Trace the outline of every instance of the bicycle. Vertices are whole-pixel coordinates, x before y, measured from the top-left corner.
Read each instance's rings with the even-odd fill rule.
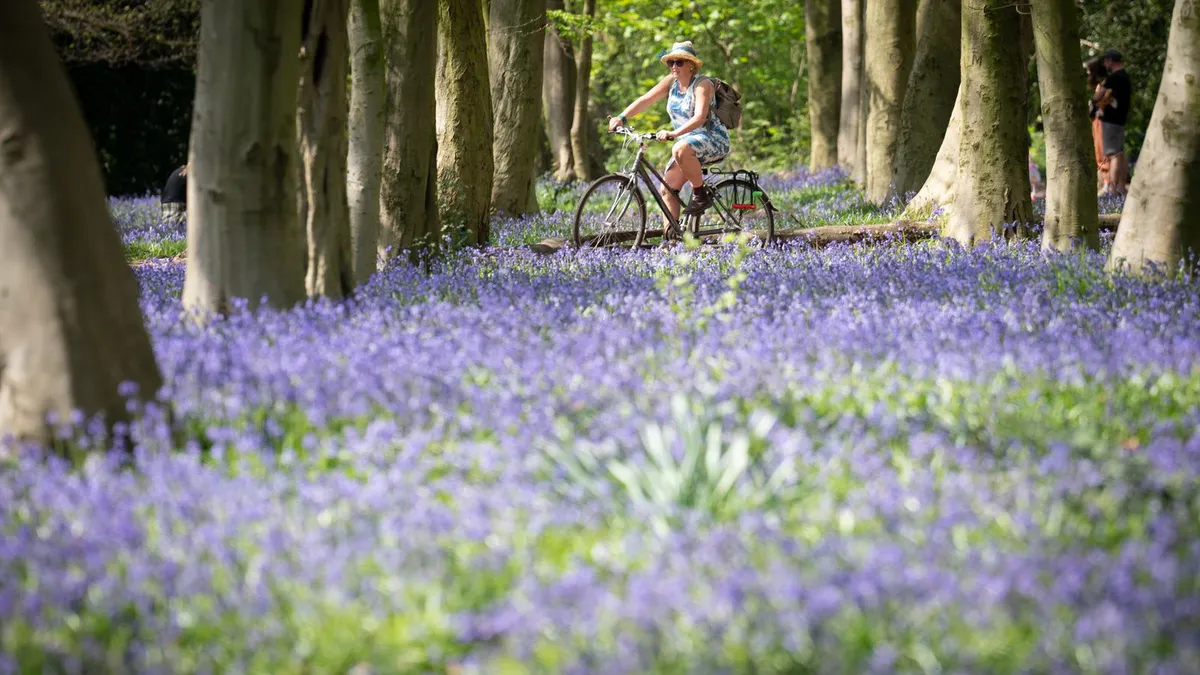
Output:
[[[699,215],[682,215],[686,207],[679,191],[671,189],[646,157],[647,141],[657,140],[654,134],[637,132],[631,127],[623,126],[609,132],[625,136],[626,147],[632,140],[640,143],[637,154],[625,170],[602,176],[589,185],[580,200],[573,220],[573,243],[576,248],[593,247],[641,248],[650,245],[650,240],[687,231],[701,241],[719,241],[725,234],[753,232],[767,244],[775,239],[774,208],[758,181],[758,174],[748,170],[722,171],[715,164],[702,167],[705,185],[715,191],[713,204]],[[668,233],[661,230],[648,231],[646,203],[638,182],[645,184],[668,224]],[[681,222],[672,217],[662,197],[651,179],[651,175],[682,203]]]

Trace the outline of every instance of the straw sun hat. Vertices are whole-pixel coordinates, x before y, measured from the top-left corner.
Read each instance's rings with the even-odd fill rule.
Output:
[[[693,62],[697,69],[702,68],[703,62],[697,55],[691,41],[675,42],[670,49],[661,54],[660,60],[665,66],[669,60],[682,58]]]

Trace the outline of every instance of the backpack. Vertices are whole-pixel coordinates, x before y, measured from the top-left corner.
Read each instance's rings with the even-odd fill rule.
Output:
[[[712,111],[727,129],[734,129],[740,126],[742,111],[740,100],[741,95],[732,85],[718,78],[710,77],[715,87],[715,104]]]

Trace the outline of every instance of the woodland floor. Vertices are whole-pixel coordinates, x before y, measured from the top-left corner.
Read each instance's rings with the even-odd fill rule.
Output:
[[[918,221],[899,220],[903,208],[899,202],[880,206],[867,201],[841,171],[833,170],[812,174],[802,171],[763,176],[763,184],[779,210],[775,220],[779,239],[801,239],[815,246],[864,241],[879,241],[899,235],[909,241],[937,235],[936,220]],[[523,246],[545,253],[563,249],[570,237],[572,214],[585,185],[543,181],[537,186],[542,213],[520,218],[499,218],[493,223],[494,245],[502,247]],[[113,198],[111,206],[131,262],[180,258],[186,247],[186,230],[181,224],[164,224],[159,217],[159,205],[156,197]],[[1101,231],[1114,229],[1123,203],[1120,198],[1101,198]],[[1034,202],[1034,216],[1040,220],[1044,202]]]
[[[180,301],[185,265],[165,259],[134,268],[172,422],[156,406],[137,413],[132,451],[0,459],[0,672],[541,673],[854,673],[1195,672],[1200,650],[1200,282],[1189,278],[1149,280],[1104,273],[1104,251],[1043,254],[1035,240],[962,249],[937,239],[815,247],[792,240],[768,251],[739,245],[540,256],[525,246],[560,234],[566,215],[548,208],[544,216],[497,224],[498,247],[451,252],[426,267],[390,263],[349,303],[312,302],[287,310],[242,310],[204,327],[186,319]],[[841,184],[799,174],[785,194],[794,213],[825,214],[842,226],[891,222],[896,213],[868,208]],[[130,250],[164,254],[179,237],[118,214]],[[90,436],[63,430],[63,441],[86,450]],[[117,201],[113,211],[136,214],[137,203]]]

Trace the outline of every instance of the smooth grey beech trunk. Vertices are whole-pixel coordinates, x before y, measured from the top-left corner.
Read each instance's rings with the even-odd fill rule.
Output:
[[[961,0],[921,0],[918,11],[916,55],[906,85],[889,197],[903,199],[920,189],[932,169],[954,108],[960,81],[960,60]]]
[[[1032,210],[1027,162],[1028,150],[1026,78],[1027,48],[1021,44],[1022,21],[1018,6],[1003,0],[984,0],[978,4],[963,3],[962,51],[963,95],[955,205],[948,224],[949,235],[965,246],[986,243],[1006,225],[1022,227],[1030,221]]]
[[[881,203],[887,198],[892,178],[892,167],[895,160],[907,79],[913,63],[915,44],[916,0],[872,0],[866,4],[864,60],[867,101],[866,150],[866,196],[871,201]]]
[[[356,283],[365,284],[376,271],[380,228],[380,193],[384,140],[386,92],[383,45],[379,0],[352,0],[348,24],[351,78],[348,123],[347,179],[347,198],[349,209],[353,265]]]
[[[543,103],[546,130],[552,153],[555,177],[560,180],[574,179],[574,162],[570,133],[574,117],[576,70],[573,45],[552,26],[548,24],[545,34],[544,56]],[[547,0],[547,10],[564,10],[564,4],[562,0]]]
[[[952,211],[955,199],[955,187],[958,176],[958,162],[962,108],[963,89],[960,83],[951,116],[944,131],[942,141],[933,165],[926,179],[917,193],[907,204],[903,216],[910,219],[928,217],[939,208],[944,215]]]
[[[838,143],[840,116],[842,74],[842,45],[841,0],[805,0],[806,45],[809,68],[808,87],[808,98],[812,140],[809,167],[812,172],[835,166],[838,161]]]
[[[538,148],[541,137],[541,98],[544,51],[545,0],[492,0],[490,9],[488,58],[491,95],[494,108],[493,141],[494,176],[490,206],[494,212],[517,215],[537,210],[536,199],[531,206],[529,196],[534,189]]]
[[[381,255],[395,255],[399,252],[439,246],[441,237],[436,201],[435,66],[437,54],[437,3],[430,0],[381,0],[381,21],[386,52],[386,84],[387,92],[384,157],[380,199],[381,229],[379,246]]]
[[[299,148],[301,163],[301,219],[307,235],[307,268],[305,287],[309,296],[341,299],[350,295],[356,286],[352,259],[349,212],[346,190],[347,134],[347,93],[348,45],[347,34],[348,0],[313,0],[304,4],[308,15],[302,23],[301,74],[298,109]]]
[[[1196,219],[1200,205],[1200,106],[1200,9],[1193,0],[1176,0],[1173,14],[1163,75],[1134,178],[1108,261],[1108,269],[1144,273],[1152,269],[1171,272],[1191,255],[1186,267],[1194,269],[1200,252],[1200,222]]]
[[[861,131],[865,123],[863,85],[863,38],[865,1],[861,0],[841,0],[842,45],[841,96],[837,149],[839,165],[845,170],[861,185],[865,174],[865,168],[859,160],[859,148],[864,148]]]
[[[1082,61],[1074,0],[1036,0],[1032,5],[1032,22],[1046,147],[1047,177],[1046,205],[1042,245],[1043,250],[1067,250],[1079,244],[1091,249],[1099,248],[1098,205],[1095,193],[1096,163],[1090,122],[1083,93],[1087,91],[1085,73],[1078,67]]]
[[[444,127],[439,129],[437,162],[439,215],[446,229],[453,229],[455,239],[469,245],[486,246],[489,240],[490,206],[494,173],[492,128],[493,122],[487,56],[487,47],[482,8],[479,0],[439,0],[437,78],[437,115]]]
[[[125,381],[137,386],[140,397],[153,397],[163,385],[138,303],[138,289],[110,215],[100,168],[79,107],[34,0],[5,0],[0,3],[0,440],[41,443],[52,441],[50,414],[66,421],[73,411],[102,416],[109,424],[129,418],[119,387]]]
[[[206,0],[202,4],[195,100],[189,153],[187,246],[188,256],[183,294],[183,307],[199,314],[230,312],[235,299],[245,300],[252,309],[264,300],[274,307],[289,307],[304,299],[304,239],[297,221],[296,117],[302,1],[298,0]]]

